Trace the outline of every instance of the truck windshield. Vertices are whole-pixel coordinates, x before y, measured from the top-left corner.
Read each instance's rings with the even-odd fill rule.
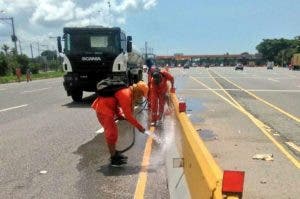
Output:
[[[78,34],[72,33],[74,34],[66,34],[65,37],[65,53],[78,54],[98,54],[107,53],[118,54],[120,50],[117,34],[98,34],[82,33]]]

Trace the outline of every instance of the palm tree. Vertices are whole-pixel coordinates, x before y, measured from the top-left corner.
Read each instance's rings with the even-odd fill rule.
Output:
[[[2,47],[2,49],[5,53],[6,57],[7,56],[9,48],[5,43]]]

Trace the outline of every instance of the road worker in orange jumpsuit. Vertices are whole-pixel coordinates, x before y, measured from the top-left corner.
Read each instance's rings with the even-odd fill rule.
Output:
[[[155,63],[154,63],[153,59],[149,58],[147,59],[146,60],[147,71],[148,79],[148,86],[150,89],[150,83],[153,71],[156,69]],[[152,108],[151,107],[151,100],[149,94],[151,93],[148,93],[148,109]]]
[[[164,109],[166,101],[166,95],[168,92],[168,86],[167,82],[170,81],[171,85],[171,92],[174,92],[175,88],[174,87],[174,79],[172,75],[168,72],[165,70],[157,70],[152,73],[150,81],[149,95],[150,95],[151,106],[150,111],[151,109],[151,124],[155,126],[156,122],[161,121],[163,113],[164,113]]]
[[[133,110],[135,102],[143,97],[148,97],[148,88],[147,84],[140,80],[138,83],[126,88],[123,88],[117,91],[114,95],[115,96],[107,97],[98,96],[96,100],[93,102],[92,107],[96,112],[98,120],[103,127],[106,141],[111,157],[111,166],[118,167],[122,165],[127,163],[127,157],[116,150],[116,145],[118,137],[118,128],[115,122],[116,118],[126,119],[130,123],[135,127],[142,133],[144,133],[145,129],[136,119],[133,115]]]

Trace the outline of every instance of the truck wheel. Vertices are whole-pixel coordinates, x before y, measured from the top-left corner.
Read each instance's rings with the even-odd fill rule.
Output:
[[[71,96],[73,100],[73,101],[77,102],[81,102],[82,101],[83,91],[81,90],[74,90],[73,92],[72,90]]]

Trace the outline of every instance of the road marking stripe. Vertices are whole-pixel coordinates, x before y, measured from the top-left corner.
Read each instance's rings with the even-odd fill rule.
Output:
[[[141,170],[139,174],[138,181],[136,187],[134,198],[135,199],[140,199],[144,198],[145,188],[146,188],[147,176],[147,171],[150,159],[150,158],[152,147],[153,138],[150,136],[149,136],[146,143],[144,153],[142,162],[141,166]],[[150,127],[150,131],[153,132],[155,131],[154,127]]]
[[[300,92],[300,90],[279,90],[265,89],[247,89],[248,91],[263,92],[293,92],[297,93]]]
[[[284,92],[295,93],[299,93],[300,91],[300,90],[280,90],[264,89],[247,89],[248,91],[259,92]],[[208,89],[179,89],[176,91],[211,91]],[[225,89],[223,90],[230,91],[243,91],[240,89]],[[211,89],[215,91],[220,91],[224,89]]]
[[[52,87],[46,87],[48,88],[35,89],[35,90],[24,91],[21,93],[28,93],[40,91],[49,89]]]
[[[295,150],[299,152],[300,152],[300,147],[295,144],[296,143],[290,142],[285,142],[287,145],[291,147]]]
[[[226,76],[226,78],[233,79],[266,79],[266,77],[261,77],[253,75],[254,76],[244,77],[230,76]],[[273,78],[269,78],[271,79],[274,81],[284,80],[299,79],[295,77],[294,78],[290,77],[276,77],[275,79]],[[200,79],[210,79],[210,77],[206,76],[195,76],[197,75],[193,76]],[[222,79],[222,77],[214,77],[217,79]]]
[[[222,98],[223,100],[227,102],[231,105],[237,109],[241,112],[245,114],[257,127],[263,132],[265,136],[269,138],[282,153],[299,169],[300,169],[300,162],[294,157],[271,135],[271,131],[270,130],[271,128],[258,119],[254,117],[251,113],[247,111],[242,107],[238,106],[234,103],[217,92],[213,90],[201,81],[197,79],[192,76],[190,76],[193,80],[199,83],[203,86],[209,89],[215,94]]]
[[[268,78],[269,81],[278,82],[280,81],[272,78]]]
[[[0,110],[0,112],[5,112],[6,111],[15,109],[28,106],[28,104],[24,104],[24,105],[17,106],[4,109]]]
[[[229,80],[218,73],[214,71],[216,73],[221,77],[223,77],[225,80],[234,85],[238,88],[242,90],[258,100],[259,100],[264,103],[278,111],[289,117],[294,120],[298,122],[300,122],[300,118],[296,117],[289,113],[274,105],[259,97],[245,89],[241,87],[235,83]]]
[[[179,89],[176,91],[211,91],[208,89]],[[237,91],[241,89],[223,89],[225,90],[233,91]],[[221,91],[222,89],[211,89],[217,91]]]
[[[7,89],[1,88],[0,87],[0,91],[3,91]]]

